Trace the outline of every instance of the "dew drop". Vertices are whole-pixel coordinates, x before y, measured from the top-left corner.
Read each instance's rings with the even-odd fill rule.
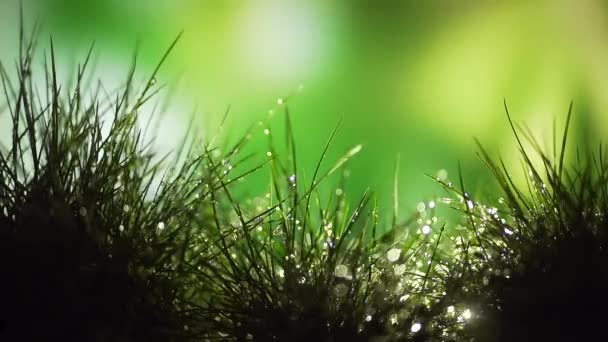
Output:
[[[401,252],[401,250],[397,248],[392,248],[394,249],[389,250],[387,254],[387,258],[389,261],[394,262],[398,260],[400,256]]]
[[[87,212],[86,208],[82,207],[79,210],[79,214],[82,216],[86,216]]]
[[[467,200],[467,205],[469,209],[473,209],[474,205],[473,201],[469,200]]]
[[[404,274],[406,269],[406,266],[403,264],[399,264],[394,267],[394,272],[396,276],[399,276]]]
[[[422,327],[423,326],[419,323],[418,322],[414,323],[411,327],[411,331],[412,333],[416,333],[420,331]]]
[[[428,225],[424,225],[422,228],[422,232],[424,235],[428,235],[431,231],[431,227]]]
[[[446,180],[448,176],[448,172],[444,169],[440,169],[437,173],[437,180],[441,181],[445,181]]]
[[[163,222],[159,222],[157,226],[158,229],[160,230],[164,230],[165,228],[165,223]]]
[[[334,272],[335,276],[338,277],[343,278],[347,276],[348,272],[348,268],[346,265],[340,264],[341,265],[337,265]]]
[[[270,134],[270,130],[266,128],[265,130],[264,128],[264,133],[265,135],[269,135]]]

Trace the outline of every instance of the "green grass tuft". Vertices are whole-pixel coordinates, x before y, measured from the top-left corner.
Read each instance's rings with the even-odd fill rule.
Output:
[[[157,155],[140,117],[148,102],[162,90],[155,77],[180,36],[173,42],[143,86],[135,82],[135,62],[121,88],[113,92],[91,82],[88,67],[93,47],[77,69],[72,84],[59,81],[52,39],[40,69],[35,67],[36,28],[27,38],[22,25],[16,74],[0,63],[3,99],[0,105],[12,123],[10,146],[0,146],[0,336],[5,340],[130,341],[478,341],[590,340],[593,335],[608,338],[603,330],[603,311],[608,305],[608,253],[608,166],[603,148],[596,153],[578,154],[574,165],[565,165],[567,127],[560,150],[548,157],[528,132],[524,131],[543,164],[535,166],[512,123],[528,176],[526,188],[516,185],[506,164],[493,158],[480,146],[480,155],[503,190],[495,207],[467,192],[462,174],[457,184],[438,179],[449,195],[407,217],[399,218],[398,167],[396,163],[391,222],[379,222],[380,211],[370,190],[354,202],[346,189],[344,167],[362,148],[357,145],[332,164],[325,160],[338,127],[332,131],[309,180],[301,171],[289,111],[284,105],[285,144],[277,146],[269,132],[270,156],[256,166],[241,152],[250,134],[222,149],[192,133],[185,136],[181,148],[166,156]],[[248,198],[236,195],[239,183],[252,173],[268,171],[270,180],[267,196]],[[458,222],[438,218],[437,205],[447,204],[458,210]]]

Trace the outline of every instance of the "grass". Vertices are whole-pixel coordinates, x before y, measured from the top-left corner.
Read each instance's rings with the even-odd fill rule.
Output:
[[[339,127],[332,131],[309,180],[301,171],[288,106],[284,106],[285,137],[269,135],[269,156],[257,165],[241,152],[250,134],[222,148],[192,132],[185,135],[181,149],[160,157],[152,147],[154,132],[149,132],[152,122],[142,122],[141,114],[164,87],[156,83],[156,75],[180,37],[173,42],[142,86],[135,81],[135,61],[120,89],[109,92],[96,82],[88,69],[93,47],[75,72],[74,82],[65,84],[58,78],[53,40],[42,57],[42,68],[35,67],[36,27],[28,37],[22,25],[16,74],[0,63],[4,112],[12,121],[10,145],[0,147],[0,321],[4,340],[166,341],[456,341],[571,340],[602,336],[602,311],[608,303],[606,290],[608,186],[605,150],[577,155],[575,165],[565,165],[567,127],[560,147],[550,156],[543,152],[528,131],[513,128],[529,179],[526,187],[517,186],[507,166],[480,146],[480,156],[503,190],[496,203],[467,193],[462,174],[457,184],[438,179],[448,196],[408,217],[399,217],[398,163],[395,168],[392,220],[383,223],[375,196],[369,190],[357,201],[350,199],[343,168],[362,148],[356,145],[332,164],[325,159]],[[267,196],[246,198],[235,195],[240,182],[253,172],[269,172],[270,180]],[[440,218],[436,206],[446,203],[459,212],[457,224]],[[539,168],[522,145],[522,135],[528,138],[543,164]]]
[[[471,263],[467,270],[469,287],[445,294],[462,298],[474,313],[475,318],[467,327],[468,334],[480,341],[534,341],[543,340],[562,341],[604,339],[608,337],[602,326],[602,313],[607,303],[608,274],[605,269],[608,262],[607,245],[608,227],[605,216],[608,209],[607,172],[605,149],[600,145],[598,152],[577,150],[573,165],[566,165],[565,158],[572,106],[569,110],[560,148],[554,140],[552,155],[545,153],[528,130],[514,127],[505,103],[505,109],[521,151],[523,170],[528,176],[524,187],[515,184],[508,165],[491,157],[480,145],[480,155],[503,190],[500,200],[492,206],[467,195],[463,188],[450,190],[462,199],[459,207],[467,218],[465,224],[470,236],[469,248],[475,248],[476,253],[466,253]],[[533,147],[533,152],[526,151],[522,145],[525,136]],[[540,157],[541,165],[533,164],[531,152]]]
[[[11,77],[3,63],[0,68],[5,105],[13,123],[11,145],[3,148],[0,157],[0,255],[3,279],[0,289],[3,304],[0,313],[8,340],[52,339],[63,340],[181,340],[184,335],[181,312],[176,305],[189,275],[184,270],[184,254],[191,244],[198,228],[192,222],[206,219],[211,206],[208,193],[218,186],[219,179],[213,171],[202,167],[208,158],[219,158],[195,153],[195,138],[186,138],[185,148],[174,155],[176,169],[165,169],[167,159],[155,155],[137,122],[138,112],[156,90],[154,82],[158,67],[139,93],[133,93],[135,64],[121,90],[111,93],[84,81],[92,49],[83,63],[79,65],[73,87],[60,84],[56,72],[55,50],[50,40],[50,53],[43,55],[44,69],[35,69],[34,57],[36,29],[27,39],[22,26],[17,76]],[[32,82],[36,73],[44,75],[45,84],[41,86]],[[201,182],[208,184],[207,190],[198,190]]]
[[[343,196],[337,194],[322,202],[318,186],[327,178],[335,175],[361,147],[355,147],[326,171],[322,167],[330,142],[325,147],[311,181],[298,174],[294,138],[287,120],[286,158],[274,158],[235,177],[229,170],[248,159],[237,154],[247,139],[243,138],[224,152],[192,135],[184,139],[183,149],[168,156],[157,156],[146,133],[149,123],[141,127],[140,110],[160,89],[154,78],[178,39],[174,41],[140,91],[136,91],[134,63],[122,88],[111,93],[86,81],[92,49],[76,71],[74,85],[65,85],[58,79],[52,39],[41,70],[35,67],[36,28],[28,38],[22,26],[17,74],[14,78],[2,63],[0,70],[5,106],[13,124],[11,145],[3,148],[0,158],[0,205],[4,214],[0,222],[0,250],[4,280],[2,284],[4,333],[10,339],[113,340],[252,340],[285,339],[300,336],[301,340],[330,338],[367,340],[373,336],[389,334],[395,323],[389,323],[406,305],[393,298],[409,290],[404,286],[386,298],[383,256],[390,246],[377,235],[377,208],[370,205],[371,196],[367,193],[355,208],[349,208]],[[271,171],[272,181],[269,198],[261,210],[233,197],[230,190],[239,179],[263,167]],[[38,73],[44,74],[44,85],[33,82]],[[415,316],[406,314],[404,323]]]

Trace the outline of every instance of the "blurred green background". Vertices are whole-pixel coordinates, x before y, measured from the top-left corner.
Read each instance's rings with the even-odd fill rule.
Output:
[[[328,157],[334,160],[355,144],[363,144],[363,151],[350,163],[349,189],[355,194],[370,186],[383,206],[390,206],[394,163],[400,155],[400,193],[403,211],[411,212],[418,201],[442,192],[438,186],[424,176],[444,169],[455,180],[459,161],[469,185],[481,193],[492,188],[486,171],[477,157],[473,137],[479,138],[490,150],[518,167],[516,149],[501,102],[506,98],[515,121],[527,123],[542,141],[550,141],[554,119],[563,124],[570,100],[575,100],[574,138],[581,142],[598,140],[608,131],[605,121],[608,104],[608,8],[605,2],[593,0],[511,1],[402,1],[380,0],[291,1],[121,0],[88,1],[74,0],[24,0],[26,18],[30,24],[38,17],[46,34],[52,32],[66,68],[95,39],[100,62],[98,69],[108,78],[121,79],[128,68],[137,41],[141,70],[151,70],[171,41],[182,29],[185,33],[158,81],[181,84],[170,116],[175,125],[165,129],[161,141],[179,141],[171,130],[184,126],[196,106],[196,117],[207,133],[215,131],[228,105],[231,109],[226,126],[228,137],[236,138],[250,126],[268,118],[270,109],[276,113],[270,121],[274,131],[281,125],[283,108],[276,99],[284,99],[292,114],[301,166],[309,176],[332,129],[342,117],[342,124]],[[14,55],[18,24],[18,1],[5,0],[0,3],[0,54],[3,58]],[[264,156],[268,143],[263,134],[266,124],[255,127],[250,149]],[[251,191],[258,192],[267,183],[261,178],[254,178]]]

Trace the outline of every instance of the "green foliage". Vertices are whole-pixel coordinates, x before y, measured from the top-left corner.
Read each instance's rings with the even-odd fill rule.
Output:
[[[11,145],[0,153],[0,267],[2,271],[0,314],[8,340],[181,340],[183,336],[182,312],[176,304],[188,279],[183,257],[193,242],[197,227],[191,222],[209,220],[210,203],[208,194],[220,180],[212,171],[202,167],[207,154],[194,157],[193,147],[175,154],[177,168],[166,170],[162,167],[164,160],[156,156],[137,124],[138,112],[154,89],[154,73],[140,93],[133,94],[133,67],[122,89],[109,94],[84,82],[91,51],[79,67],[72,87],[59,84],[52,40],[42,71],[36,70],[34,60],[34,38],[25,40],[22,30],[17,77],[11,77],[4,65],[0,65],[5,105],[13,123]],[[33,80],[38,73],[45,76],[44,87],[38,87]],[[202,197],[196,194],[202,181],[209,185]],[[194,147],[195,139],[186,139],[187,146]]]
[[[379,221],[379,210],[369,190],[356,202],[349,199],[342,167],[361,149],[357,145],[328,168],[325,158],[338,127],[331,133],[310,180],[300,172],[289,111],[285,109],[285,143],[282,149],[271,143],[267,161],[253,167],[240,153],[249,135],[224,149],[187,134],[179,150],[162,158],[155,153],[140,116],[145,104],[163,87],[156,84],[156,74],[176,42],[177,38],[140,91],[135,91],[135,62],[123,86],[111,94],[85,80],[92,49],[77,70],[73,84],[62,84],[57,76],[53,42],[41,70],[34,68],[35,32],[27,39],[22,28],[17,72],[14,76],[0,63],[5,110],[12,118],[11,146],[0,148],[0,317],[7,340],[150,341],[488,341],[581,339],[602,333],[601,316],[595,315],[608,305],[606,264],[608,195],[607,168],[604,153],[579,156],[577,165],[563,166],[567,131],[559,154],[548,157],[529,136],[541,158],[544,169],[536,168],[519,142],[529,180],[526,190],[516,186],[504,163],[494,161],[482,147],[480,154],[505,193],[495,208],[467,193],[461,175],[459,187],[440,178],[448,196],[404,219],[398,217],[398,192],[394,194],[393,221],[388,225]],[[239,198],[234,190],[246,175],[264,170],[271,174],[266,197]],[[460,211],[458,226],[439,218],[435,207],[446,203]],[[35,84],[37,73],[43,73],[44,85]],[[339,187],[330,189],[328,179],[334,179]]]
[[[608,209],[608,191],[606,155],[601,146],[597,153],[577,153],[576,164],[569,166],[565,165],[566,141],[572,108],[571,104],[560,151],[553,142],[553,156],[543,152],[529,131],[523,130],[541,161],[541,165],[535,165],[530,154],[524,149],[519,133],[511,123],[521,150],[524,171],[528,177],[525,188],[515,184],[507,165],[494,159],[481,147],[480,155],[502,188],[503,194],[495,208],[475,199],[464,191],[464,186],[459,190],[449,189],[461,198],[459,206],[467,220],[465,224],[470,237],[467,245],[469,262],[467,273],[467,287],[446,292],[446,296],[461,298],[473,313],[471,323],[466,328],[467,334],[479,341],[539,341],[603,340],[607,338],[601,314],[608,304],[608,275],[606,268],[608,261],[608,227],[605,216]]]
[[[417,266],[407,275],[417,253],[432,251],[435,244],[406,238],[410,234],[394,234],[407,228],[396,223],[386,236],[378,236],[378,207],[370,205],[371,195],[367,192],[356,207],[350,208],[341,188],[323,201],[318,187],[329,177],[336,177],[344,164],[361,149],[355,146],[326,171],[323,163],[336,129],[333,131],[310,182],[298,173],[294,139],[286,111],[286,154],[234,177],[231,170],[248,158],[237,155],[247,138],[242,139],[223,153],[192,135],[184,140],[184,147],[169,159],[156,156],[138,118],[143,106],[159,89],[155,80],[158,67],[139,92],[134,92],[134,64],[123,87],[111,94],[84,81],[91,52],[78,68],[73,87],[59,85],[53,43],[42,71],[46,77],[41,89],[33,82],[38,71],[33,67],[35,32],[29,40],[22,35],[17,83],[2,66],[1,72],[6,105],[13,124],[11,146],[3,149],[0,161],[2,222],[0,227],[4,280],[1,291],[6,332],[12,339],[47,338],[74,340],[287,340],[367,340],[394,336],[403,341],[414,337],[409,326],[429,313],[417,301],[432,292],[427,272]],[[231,190],[241,178],[267,165],[272,179],[268,198],[251,201],[234,198]]]

